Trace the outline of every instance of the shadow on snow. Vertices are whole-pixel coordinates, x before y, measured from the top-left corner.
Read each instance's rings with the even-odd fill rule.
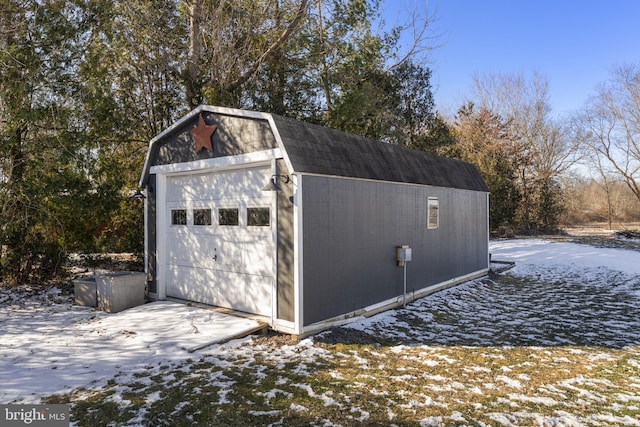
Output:
[[[361,343],[389,345],[503,346],[595,346],[618,348],[640,344],[640,278],[600,268],[580,273],[534,270],[524,277],[512,274],[493,275],[425,297],[403,308],[385,313],[320,334],[315,341],[327,343]]]

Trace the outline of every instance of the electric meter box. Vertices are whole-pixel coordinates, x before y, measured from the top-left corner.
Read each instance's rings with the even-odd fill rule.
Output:
[[[404,266],[405,261],[406,262],[411,261],[412,257],[412,250],[409,246],[403,245],[405,246],[397,246],[396,248],[396,252],[397,258],[396,256],[397,265],[400,266]]]

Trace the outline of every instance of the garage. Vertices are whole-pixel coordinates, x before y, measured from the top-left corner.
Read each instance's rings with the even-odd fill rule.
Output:
[[[166,223],[159,228],[166,231],[167,253],[166,261],[167,281],[166,296],[267,316],[272,314],[272,289],[274,278],[274,247],[272,225],[272,195],[261,191],[261,186],[270,179],[270,169],[262,167],[238,170],[179,175],[167,177]]]
[[[383,310],[486,274],[489,266],[488,189],[476,167],[465,162],[378,141],[273,114],[203,105],[184,116],[150,142],[139,185],[145,196],[145,258],[148,294],[152,300],[174,299],[191,301],[256,315],[277,331],[301,336]],[[399,253],[412,254],[406,259],[398,259]]]

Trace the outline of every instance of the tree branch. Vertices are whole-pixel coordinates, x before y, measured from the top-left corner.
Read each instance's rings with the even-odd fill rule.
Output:
[[[274,43],[271,44],[253,64],[247,71],[229,84],[229,89],[232,90],[241,86],[249,80],[252,76],[256,74],[261,65],[277,50],[281,47],[290,36],[305,15],[308,5],[308,0],[302,0],[296,13],[295,17]]]

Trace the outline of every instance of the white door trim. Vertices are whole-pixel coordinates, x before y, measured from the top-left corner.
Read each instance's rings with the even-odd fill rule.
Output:
[[[276,160],[281,157],[281,149],[274,149],[234,156],[224,157],[192,162],[157,166],[151,167],[151,173],[156,175],[156,202],[157,273],[156,279],[157,289],[157,299],[162,300],[167,299],[167,284],[170,260],[167,249],[168,241],[166,230],[170,220],[168,213],[167,194],[167,178],[171,176],[186,175],[206,173],[216,173],[240,169],[264,166],[269,166],[272,172]],[[272,230],[274,241],[274,276],[271,295],[271,324],[277,316],[277,208],[277,198],[273,196],[271,211],[273,223]]]
[[[271,207],[272,233],[272,238],[274,250],[274,255],[272,259],[273,265],[272,269],[273,273],[273,277],[271,294],[272,298],[271,305],[271,318],[273,323],[274,319],[277,319],[277,297],[278,291],[277,287],[278,279],[278,202],[277,191],[271,191],[272,194]],[[271,175],[277,175],[277,160],[273,159],[271,163]]]
[[[205,159],[196,161],[155,166],[151,167],[151,173],[159,175],[162,174],[177,174],[227,170],[231,169],[240,168],[262,164],[270,164],[272,159],[277,159],[282,157],[280,148],[261,151],[232,156]]]
[[[168,247],[167,240],[167,236],[164,231],[168,223],[166,196],[166,187],[167,177],[163,174],[156,174],[156,187],[154,191],[156,192],[156,235],[157,243],[156,247],[157,257],[156,255],[157,269],[156,283],[157,291],[157,297],[160,301],[166,299],[167,282],[166,284],[168,261],[168,253],[163,249]]]
[[[304,174],[293,175],[294,193],[294,213],[293,217],[294,237],[294,320],[293,324],[294,330],[294,334],[299,335],[303,333],[304,322],[303,301],[303,241],[303,193],[302,189]]]

